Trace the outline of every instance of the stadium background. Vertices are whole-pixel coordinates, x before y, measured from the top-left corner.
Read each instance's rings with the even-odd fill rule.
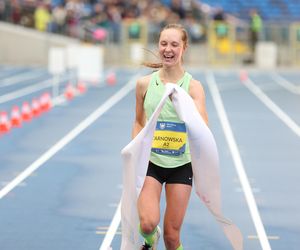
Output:
[[[66,40],[56,34],[62,34],[81,42],[102,44],[105,48],[104,60],[106,64],[122,63],[126,65],[133,62],[130,53],[130,44],[140,44],[142,48],[151,49],[156,46],[157,35],[161,27],[170,22],[181,22],[187,29],[190,35],[190,44],[192,49],[188,51],[185,61],[189,64],[196,64],[202,66],[223,64],[228,65],[241,65],[248,62],[251,55],[250,34],[250,13],[252,9],[256,9],[262,19],[262,29],[259,35],[259,42],[264,43],[262,50],[267,46],[271,50],[272,66],[295,66],[299,64],[299,45],[300,41],[299,20],[300,3],[296,1],[195,1],[149,1],[66,1],[58,0],[36,1],[32,0],[12,1],[1,0],[0,15],[1,20],[31,29],[26,29],[21,33],[13,26],[6,26],[1,23],[1,50],[0,59],[2,63],[33,64],[46,64],[48,48],[58,43],[62,45],[78,41]],[[141,59],[151,57],[148,52],[142,51]],[[29,56],[29,48],[41,51]],[[29,34],[33,34],[33,29],[39,30],[33,40]],[[258,65],[262,57],[258,51],[256,58],[260,56]],[[222,33],[217,33],[218,27]],[[19,36],[23,39],[15,39]]]

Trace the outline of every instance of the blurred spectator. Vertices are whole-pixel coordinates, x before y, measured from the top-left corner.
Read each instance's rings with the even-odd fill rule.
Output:
[[[188,33],[192,43],[195,42],[199,42],[204,40],[205,36],[204,28],[198,20],[193,16],[192,12],[188,12],[186,18],[185,23],[186,29]]]
[[[16,0],[12,0],[11,3],[11,9],[10,16],[9,20],[10,19],[12,23],[16,24],[20,24],[21,16],[21,7],[18,1]]]
[[[171,10],[164,5],[159,2],[155,2],[150,5],[149,4],[145,10],[144,9],[145,13],[144,15],[148,22],[148,29],[150,41],[151,42],[157,41],[158,39],[161,28],[165,26],[167,22],[167,20],[170,15]]]
[[[257,43],[259,39],[259,36],[261,32],[262,28],[262,20],[260,16],[257,11],[258,10],[252,9],[250,12],[250,43],[253,54],[255,52],[255,48]]]
[[[139,8],[138,1],[136,0],[129,0],[128,3],[125,4],[124,9],[123,18],[128,24],[128,37],[131,39],[140,39],[141,37],[142,28],[142,24],[140,23],[139,18],[141,13]]]
[[[91,16],[89,20],[91,26],[98,26],[108,28],[108,14],[106,9],[105,11],[105,7],[103,4],[99,3],[98,3],[94,5],[93,11]]]
[[[186,15],[186,13],[182,3],[182,0],[172,0],[170,5],[170,9],[179,16],[180,19],[184,19]]]
[[[110,32],[110,37],[111,41],[115,42],[119,42],[120,41],[120,37],[122,21],[122,16],[121,9],[123,8],[117,5],[109,5],[107,9],[108,21],[108,29]]]
[[[146,17],[149,21],[149,22],[153,22],[154,25],[158,26],[157,29],[158,34],[161,29],[161,28],[166,25],[166,21],[168,18],[170,14],[170,9],[166,7],[160,3],[158,2],[156,2],[149,6],[148,6],[147,10]]]
[[[203,14],[201,8],[201,6],[198,1],[192,1],[191,4],[191,9],[190,11],[192,15],[197,21],[201,21],[203,18]]]
[[[102,3],[98,3],[93,6],[92,14],[89,19],[85,20],[83,24],[84,30],[84,40],[88,42],[97,42],[97,43],[105,41],[107,36],[107,32],[109,25],[108,15],[107,14],[104,7],[105,7]]]
[[[138,3],[138,0],[129,0],[128,3],[125,4],[124,13],[123,17],[126,18],[137,18],[141,15]]]
[[[47,31],[48,29],[48,24],[50,23],[51,19],[51,15],[46,4],[42,2],[42,3],[39,4],[34,13],[34,16],[35,28],[40,31]]]
[[[20,24],[23,26],[27,27],[34,28],[34,13],[37,7],[39,2],[35,0],[24,0],[20,3],[22,3],[21,13],[21,17]]]
[[[82,1],[78,0],[67,0],[65,7],[67,12],[67,34],[72,37],[79,37],[80,35],[79,27],[80,23],[80,20],[83,15],[84,11],[84,5]]]
[[[217,9],[216,7],[215,13],[213,17],[214,20],[217,21],[225,21],[226,19],[224,11],[222,7],[218,7]]]
[[[5,10],[6,12],[6,2],[4,1],[0,1],[0,21],[2,21],[6,19]]]
[[[63,5],[62,4],[59,4],[53,9],[52,14],[52,28],[51,30],[56,33],[63,34],[64,34],[66,30],[66,26],[67,12]]]
[[[216,10],[215,15],[214,13],[213,19],[215,22],[215,28],[216,34],[218,38],[223,38],[227,37],[228,33],[228,27],[226,17],[223,8],[219,7]]]
[[[11,21],[11,1],[9,0],[4,0],[2,2],[1,0],[0,6],[1,4],[0,10],[1,8],[0,12],[1,10],[1,16],[3,21]]]

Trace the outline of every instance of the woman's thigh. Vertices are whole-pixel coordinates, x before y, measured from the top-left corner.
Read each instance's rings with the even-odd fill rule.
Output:
[[[148,176],[146,176],[144,184],[139,196],[138,201],[138,212],[141,220],[142,219],[149,219],[157,221],[157,223],[159,222],[160,214],[160,199],[162,188],[162,184],[152,177]]]
[[[189,200],[191,192],[192,186],[184,184],[166,184],[165,188],[166,190],[166,208],[164,222],[164,226],[166,230],[174,230],[179,231],[183,222],[184,217],[185,215]]]

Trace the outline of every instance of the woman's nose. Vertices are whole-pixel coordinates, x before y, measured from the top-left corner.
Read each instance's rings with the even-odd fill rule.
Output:
[[[165,49],[166,51],[170,51],[171,50],[171,46],[169,45],[167,45]]]

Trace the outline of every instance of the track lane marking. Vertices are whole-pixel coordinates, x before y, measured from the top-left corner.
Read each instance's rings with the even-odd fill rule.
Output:
[[[121,200],[118,205],[118,207],[116,211],[109,227],[107,231],[100,247],[99,250],[111,250],[111,243],[114,237],[118,232],[117,230],[118,230],[120,224],[121,218]]]
[[[299,137],[300,137],[300,128],[298,124],[290,117],[276,104],[249,78],[247,80],[243,81],[244,85],[267,107],[286,125]]]
[[[278,240],[281,238],[278,236],[269,235],[268,238],[270,240]],[[248,239],[251,240],[257,240],[258,238],[258,236],[256,235],[248,235]]]
[[[35,81],[35,79],[39,78],[45,75],[46,73],[46,71],[38,69],[34,69],[36,70],[26,71],[20,74],[8,77],[0,81],[0,88],[2,88],[18,84],[22,84],[24,81],[28,81],[30,80]]]
[[[300,95],[300,86],[293,84],[289,81],[284,78],[278,74],[276,73],[272,73],[271,76],[272,79],[279,85],[292,93],[299,95]]]
[[[65,136],[49,149],[35,161],[16,177],[11,181],[3,188],[0,191],[0,199],[1,199],[17,186],[53,156],[82,132],[93,123],[107,111],[111,108],[123,98],[132,90],[134,89],[135,85],[135,81],[138,75],[134,75],[127,84],[111,97],[78,125]]]
[[[224,132],[225,137],[229,147],[234,163],[241,185],[244,192],[247,203],[258,237],[261,246],[263,250],[272,250],[263,224],[260,216],[254,196],[247,176],[243,162],[241,158],[237,144],[229,122],[225,108],[220,94],[214,77],[212,72],[206,72],[206,80],[215,106]]]
[[[16,99],[27,95],[41,90],[43,89],[52,87],[52,78],[50,79],[48,79],[36,84],[25,87],[16,91],[11,92],[0,96],[0,104]],[[62,81],[67,80],[67,77],[66,77],[61,80]]]

